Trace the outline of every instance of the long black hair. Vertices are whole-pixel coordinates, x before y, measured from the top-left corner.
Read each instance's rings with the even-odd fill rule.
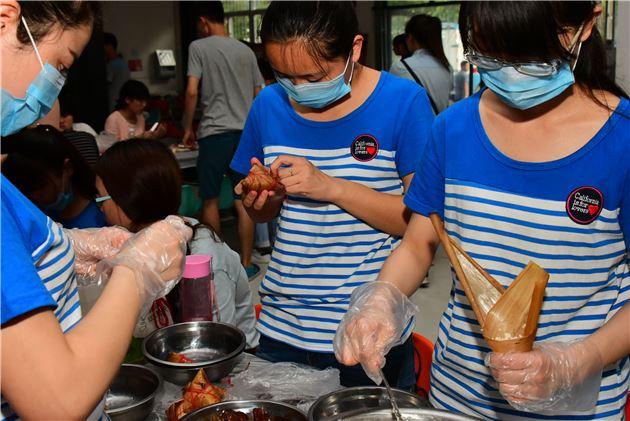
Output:
[[[464,49],[471,48],[482,53],[513,61],[541,60],[546,61],[558,59],[567,61],[578,57],[562,45],[559,35],[566,34],[569,29],[576,31],[580,26],[593,18],[594,1],[485,1],[481,2],[463,2],[460,8],[459,21],[460,33]],[[589,96],[598,104],[610,110],[610,107],[595,96],[594,90],[602,90],[610,92],[620,97],[628,98],[628,94],[607,75],[607,60],[604,42],[596,26],[594,26],[590,37],[583,43],[574,72],[576,82],[587,90]]]
[[[65,161],[67,160],[71,163],[73,170],[71,181],[74,193],[86,199],[92,199],[96,196],[95,175],[85,160],[79,153],[71,142],[67,139],[54,127],[47,125],[39,125],[31,128],[26,128],[12,135],[2,138],[2,153],[8,155],[2,166],[2,173],[25,195],[29,197],[36,191],[45,187],[51,182],[51,176],[62,176]]]
[[[274,42],[279,43],[284,43],[296,40],[303,42],[307,52],[314,61],[318,63],[323,59],[329,61],[341,58],[347,58],[351,52],[355,36],[359,33],[358,22],[352,3],[348,1],[272,1],[265,13],[261,26],[260,34],[263,44]]]
[[[412,17],[406,24],[405,29],[405,33],[412,36],[415,41],[423,48],[427,50],[446,70],[451,71],[450,65],[444,51],[441,33],[442,29],[441,20],[436,17],[424,14],[420,14]]]

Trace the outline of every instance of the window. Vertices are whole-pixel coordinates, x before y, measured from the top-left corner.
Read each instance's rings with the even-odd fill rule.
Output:
[[[260,43],[260,26],[264,12],[271,1],[252,0],[250,1],[223,1],[225,17],[226,30],[230,36],[240,40],[252,43]]]

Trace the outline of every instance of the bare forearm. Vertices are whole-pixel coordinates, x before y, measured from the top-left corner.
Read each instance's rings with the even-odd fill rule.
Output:
[[[88,315],[72,330],[64,335],[51,311],[45,311],[26,318],[9,327],[3,327],[2,371],[3,379],[2,392],[16,411],[24,418],[41,419],[85,419],[103,396],[126,352],[138,313],[139,297],[133,277],[127,268],[117,268],[99,300]],[[26,373],[36,373],[36,377],[30,378]]]
[[[585,339],[597,347],[603,363],[606,365],[613,363],[630,354],[630,303],[626,303],[613,317],[594,333]]]
[[[379,275],[379,279],[396,285],[400,291],[409,296],[417,290],[426,276],[434,257],[439,241],[429,219],[417,214],[413,214],[401,243],[394,251],[386,261]]]
[[[192,128],[194,115],[197,103],[198,94],[194,93],[186,92],[185,98],[184,119],[183,125],[185,130],[191,130]]]
[[[428,246],[417,248],[410,244],[403,243],[392,253],[383,266],[379,275],[379,279],[394,284],[402,292],[408,296],[410,296],[419,288],[427,274],[435,253],[435,249]]]
[[[377,230],[382,231],[395,236],[403,236],[410,216],[410,212],[403,203],[403,196],[396,194],[397,195],[378,192],[366,186],[350,181],[338,178],[334,178],[335,192],[332,202]]]

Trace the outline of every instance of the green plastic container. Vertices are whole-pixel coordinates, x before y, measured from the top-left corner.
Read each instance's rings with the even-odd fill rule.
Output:
[[[199,196],[197,186],[188,184],[184,184],[182,187],[182,196],[179,211],[179,215],[194,217],[198,217],[200,213],[202,205],[202,201]],[[221,188],[219,196],[219,210],[226,210],[230,209],[234,206],[233,193],[231,183],[228,177],[224,176],[222,180]]]
[[[198,215],[201,209],[201,200],[198,196],[196,187],[185,183],[182,187],[182,194],[180,206],[179,211],[179,215],[194,217]]]
[[[123,363],[138,363],[142,361],[143,357],[142,348],[143,338],[139,338],[133,337],[131,342],[127,353],[124,359]]]
[[[232,190],[232,186],[230,181],[228,177],[224,176],[222,181],[220,193],[219,198],[219,210],[226,210],[232,208],[234,205],[234,194]]]

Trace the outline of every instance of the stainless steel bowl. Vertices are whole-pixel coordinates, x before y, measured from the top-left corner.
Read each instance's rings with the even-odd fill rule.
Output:
[[[478,419],[441,410],[422,408],[404,408],[400,410],[402,416],[405,421],[473,421]],[[342,416],[343,421],[379,421],[396,420],[390,409],[378,409],[380,410],[356,411],[354,415],[350,414]]]
[[[211,421],[213,416],[219,415],[222,410],[228,409],[241,412],[250,415],[255,408],[263,408],[273,417],[278,417],[278,421],[307,421],[307,416],[295,407],[279,402],[264,400],[244,400],[240,401],[228,401],[204,407],[185,416],[179,421]]]
[[[308,415],[309,421],[321,421],[325,419],[340,419],[339,415],[353,414],[359,411],[366,412],[364,411],[384,408],[388,409],[391,407],[386,387],[372,386],[369,387],[352,387],[338,390],[321,397],[310,407]],[[428,401],[424,398],[418,395],[396,389],[392,389],[396,401],[401,410],[405,408],[424,408],[429,407]]]
[[[215,322],[189,322],[172,325],[155,331],[144,340],[142,346],[143,355],[149,362],[155,366],[165,380],[180,385],[186,384],[193,378],[201,367],[210,381],[217,381],[230,373],[238,361],[238,357],[244,350],[246,343],[245,335],[238,329],[228,324]],[[170,352],[177,352],[191,359],[194,363],[172,363],[167,360]]]
[[[128,364],[123,364],[117,374],[106,395],[106,413],[112,420],[123,421],[128,421],[143,420],[150,414],[154,404],[154,398],[161,384],[160,376],[150,368],[144,366]]]

